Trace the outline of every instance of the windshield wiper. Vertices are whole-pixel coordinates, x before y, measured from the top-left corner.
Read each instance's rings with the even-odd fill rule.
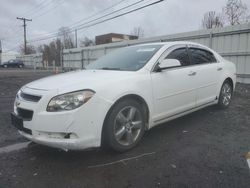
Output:
[[[100,69],[105,70],[122,70],[119,68],[112,68],[108,67],[104,67]]]

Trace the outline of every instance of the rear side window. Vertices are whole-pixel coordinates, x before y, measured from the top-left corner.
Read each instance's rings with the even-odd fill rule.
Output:
[[[192,64],[201,64],[212,63],[217,62],[216,58],[214,57],[213,53],[210,52],[206,50],[195,48],[189,48],[189,53],[191,54],[191,58]]]
[[[179,60],[182,66],[188,66],[190,63],[188,53],[186,48],[181,48],[174,50],[171,52],[170,53],[165,59],[175,59]]]

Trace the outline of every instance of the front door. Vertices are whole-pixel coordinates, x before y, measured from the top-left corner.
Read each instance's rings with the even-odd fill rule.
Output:
[[[190,66],[190,62],[186,46],[180,47],[180,46],[173,49],[168,50],[160,57],[159,62],[160,62],[164,59],[176,59],[180,61],[181,65],[180,67],[169,68],[160,72],[152,72],[151,76],[153,88],[154,104],[154,110],[155,114],[153,118],[154,122],[158,122],[163,120],[174,115],[184,112],[195,107],[196,85],[195,87],[196,79],[196,74],[193,70],[193,66]]]

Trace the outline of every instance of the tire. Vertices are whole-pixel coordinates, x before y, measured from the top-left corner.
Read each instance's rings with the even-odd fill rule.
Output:
[[[18,67],[21,68],[23,68],[23,65],[19,65]]]
[[[3,65],[4,69],[5,68],[9,67],[7,65]]]
[[[220,94],[218,102],[218,105],[217,105],[220,109],[224,109],[228,108],[231,102],[231,101],[233,94],[233,89],[232,85],[229,81],[225,80],[221,88]]]
[[[145,131],[145,115],[141,105],[134,100],[128,99],[129,100],[124,100],[117,103],[111,110],[106,119],[104,124],[103,135],[103,145],[107,148],[111,149],[118,152],[125,152],[131,149],[136,146],[143,136]]]

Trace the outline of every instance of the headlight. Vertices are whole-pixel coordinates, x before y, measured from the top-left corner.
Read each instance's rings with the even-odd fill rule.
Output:
[[[78,91],[59,95],[51,99],[47,107],[47,111],[50,112],[54,112],[71,110],[75,109],[79,107],[85,103],[90,99],[91,99],[95,92],[91,90],[81,90],[83,91]]]

